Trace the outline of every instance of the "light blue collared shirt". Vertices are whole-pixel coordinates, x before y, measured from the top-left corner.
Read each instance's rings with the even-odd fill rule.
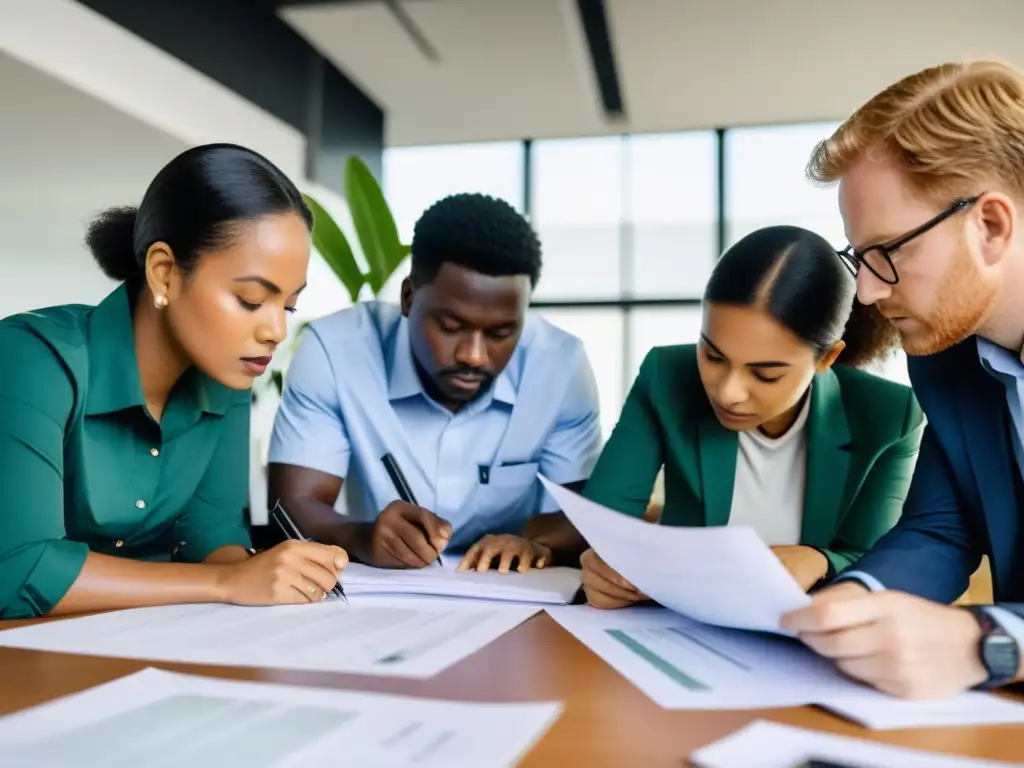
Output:
[[[592,369],[580,340],[536,315],[528,314],[521,338],[505,370],[494,381],[491,389],[453,413],[426,395],[412,356],[407,322],[396,305],[371,300],[312,322],[305,330],[289,370],[269,449],[269,462],[302,466],[343,478],[347,512],[356,520],[370,521],[399,496],[380,460],[386,452],[394,455],[418,503],[452,524],[451,552],[463,551],[486,533],[518,532],[532,514],[558,510],[537,479],[538,472],[559,485],[588,479],[601,448],[598,396]]]
[[[1013,448],[1020,472],[1024,477],[1024,362],[1010,351],[978,336],[977,345],[982,367],[1003,384],[1006,390],[1008,407],[1014,426]],[[1020,649],[1024,653],[1024,620],[1015,614],[992,605],[986,609],[1016,640]],[[839,580],[846,578],[855,578],[861,581],[872,591],[880,591],[885,587],[876,579],[868,574],[858,571],[849,571],[842,574]]]

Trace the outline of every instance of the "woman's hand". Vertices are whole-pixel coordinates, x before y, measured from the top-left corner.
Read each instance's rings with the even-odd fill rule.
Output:
[[[225,602],[243,605],[301,604],[321,601],[339,580],[341,572],[348,563],[347,553],[339,547],[303,541],[289,540],[236,564],[225,566],[221,580]]]
[[[497,570],[501,573],[508,573],[514,560],[518,562],[516,571],[521,572],[529,571],[531,567],[541,569],[550,563],[552,553],[549,548],[532,540],[511,534],[486,535],[469,549],[459,564],[456,570],[460,572],[471,570],[482,572],[488,571],[496,559],[498,560]]]
[[[589,604],[597,608],[610,609],[623,607],[650,599],[613,570],[591,549],[588,549],[581,555],[582,580],[585,593]]]
[[[770,547],[773,552],[803,589],[807,591],[827,574],[829,564],[825,555],[815,548],[801,545],[778,545]]]

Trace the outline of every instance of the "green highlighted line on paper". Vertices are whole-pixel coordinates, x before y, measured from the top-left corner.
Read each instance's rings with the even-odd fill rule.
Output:
[[[616,629],[606,629],[605,632],[611,637],[636,654],[671,679],[690,690],[695,691],[709,691],[711,687],[688,675],[641,643],[625,631]]]

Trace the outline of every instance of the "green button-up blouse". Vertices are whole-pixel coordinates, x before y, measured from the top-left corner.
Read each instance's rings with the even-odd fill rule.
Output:
[[[44,615],[56,605],[77,578],[89,551],[150,561],[181,560],[198,563],[215,550],[226,545],[251,546],[243,515],[248,491],[250,391],[232,391],[192,368],[177,382],[159,424],[147,413],[139,377],[128,294],[122,285],[97,306],[65,305],[12,316],[0,321],[0,574],[0,619]]]

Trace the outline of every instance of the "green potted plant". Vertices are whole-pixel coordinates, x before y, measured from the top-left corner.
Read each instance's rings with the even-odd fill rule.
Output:
[[[366,165],[357,156],[350,156],[347,161],[344,182],[345,194],[358,242],[366,267],[364,272],[346,235],[326,210],[310,195],[304,193],[304,198],[314,215],[313,244],[345,288],[353,303],[357,303],[365,285],[369,287],[374,297],[378,296],[384,285],[410,253],[410,245],[401,242],[395,221],[378,182]],[[270,379],[279,394],[283,387],[283,374],[279,369],[271,372]]]

